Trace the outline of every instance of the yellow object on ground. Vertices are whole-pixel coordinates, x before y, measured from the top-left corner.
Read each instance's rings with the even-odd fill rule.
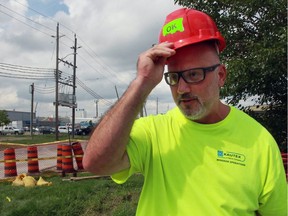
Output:
[[[47,186],[45,185],[49,186],[52,185],[52,182],[48,182],[46,181],[41,177],[40,177],[36,184],[38,186]]]
[[[52,182],[49,182],[45,181],[40,175],[40,177],[37,182],[34,177],[30,176],[27,176],[25,173],[23,174],[18,175],[12,183],[13,186],[23,186],[27,187],[42,186],[48,186],[52,185]]]
[[[23,178],[24,186],[27,187],[34,187],[36,184],[36,180],[31,176],[26,176]]]
[[[27,176],[26,175],[25,173],[23,174],[18,175],[14,181],[12,183],[13,186],[24,186],[23,178]]]
[[[13,186],[24,186],[24,183],[22,179],[18,176],[16,178],[12,183]]]

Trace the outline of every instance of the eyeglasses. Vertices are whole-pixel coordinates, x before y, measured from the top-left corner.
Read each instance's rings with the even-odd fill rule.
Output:
[[[177,72],[168,72],[164,73],[166,83],[171,86],[174,86],[178,84],[180,78],[181,76],[186,83],[194,84],[200,82],[204,80],[207,72],[211,72],[215,70],[221,64],[217,64],[209,67],[199,68],[194,68],[181,71]]]

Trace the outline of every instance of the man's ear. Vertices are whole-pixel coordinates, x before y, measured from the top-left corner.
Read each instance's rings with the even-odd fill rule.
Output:
[[[218,72],[218,85],[219,87],[223,87],[225,83],[227,75],[227,71],[225,65],[221,64],[219,67]]]

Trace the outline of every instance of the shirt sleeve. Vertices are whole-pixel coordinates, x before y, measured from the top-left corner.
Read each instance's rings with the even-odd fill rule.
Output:
[[[144,174],[144,168],[146,159],[147,151],[150,142],[149,135],[149,130],[147,130],[147,124],[145,124],[146,119],[142,118],[144,119],[140,119],[136,120],[132,128],[132,130],[130,134],[129,142],[126,147],[126,150],[129,158],[130,166],[128,169],[119,172],[112,175],[111,177],[113,181],[119,184],[125,183],[129,178],[131,176],[136,173],[140,173]]]
[[[267,171],[265,183],[264,187],[259,199],[259,213],[263,216],[276,216],[274,215],[283,216],[287,216],[287,184],[286,180],[284,167],[282,161],[281,155],[278,147],[276,143],[272,137],[272,141],[268,152],[267,159],[267,168],[266,166]]]

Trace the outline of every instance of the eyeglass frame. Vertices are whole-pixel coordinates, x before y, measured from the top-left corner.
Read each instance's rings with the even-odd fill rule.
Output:
[[[181,71],[175,72],[166,72],[165,71],[164,76],[166,83],[170,86],[174,86],[178,84],[181,77],[186,83],[192,84],[196,84],[204,80],[207,72],[211,72],[215,71],[215,69],[221,65],[220,63],[208,67],[204,67],[192,68]],[[194,82],[188,82],[182,74],[188,71],[194,70],[198,70],[201,69],[203,73],[202,79]],[[177,74],[178,79],[176,83],[174,84],[173,85],[168,82],[168,78],[169,74]]]

